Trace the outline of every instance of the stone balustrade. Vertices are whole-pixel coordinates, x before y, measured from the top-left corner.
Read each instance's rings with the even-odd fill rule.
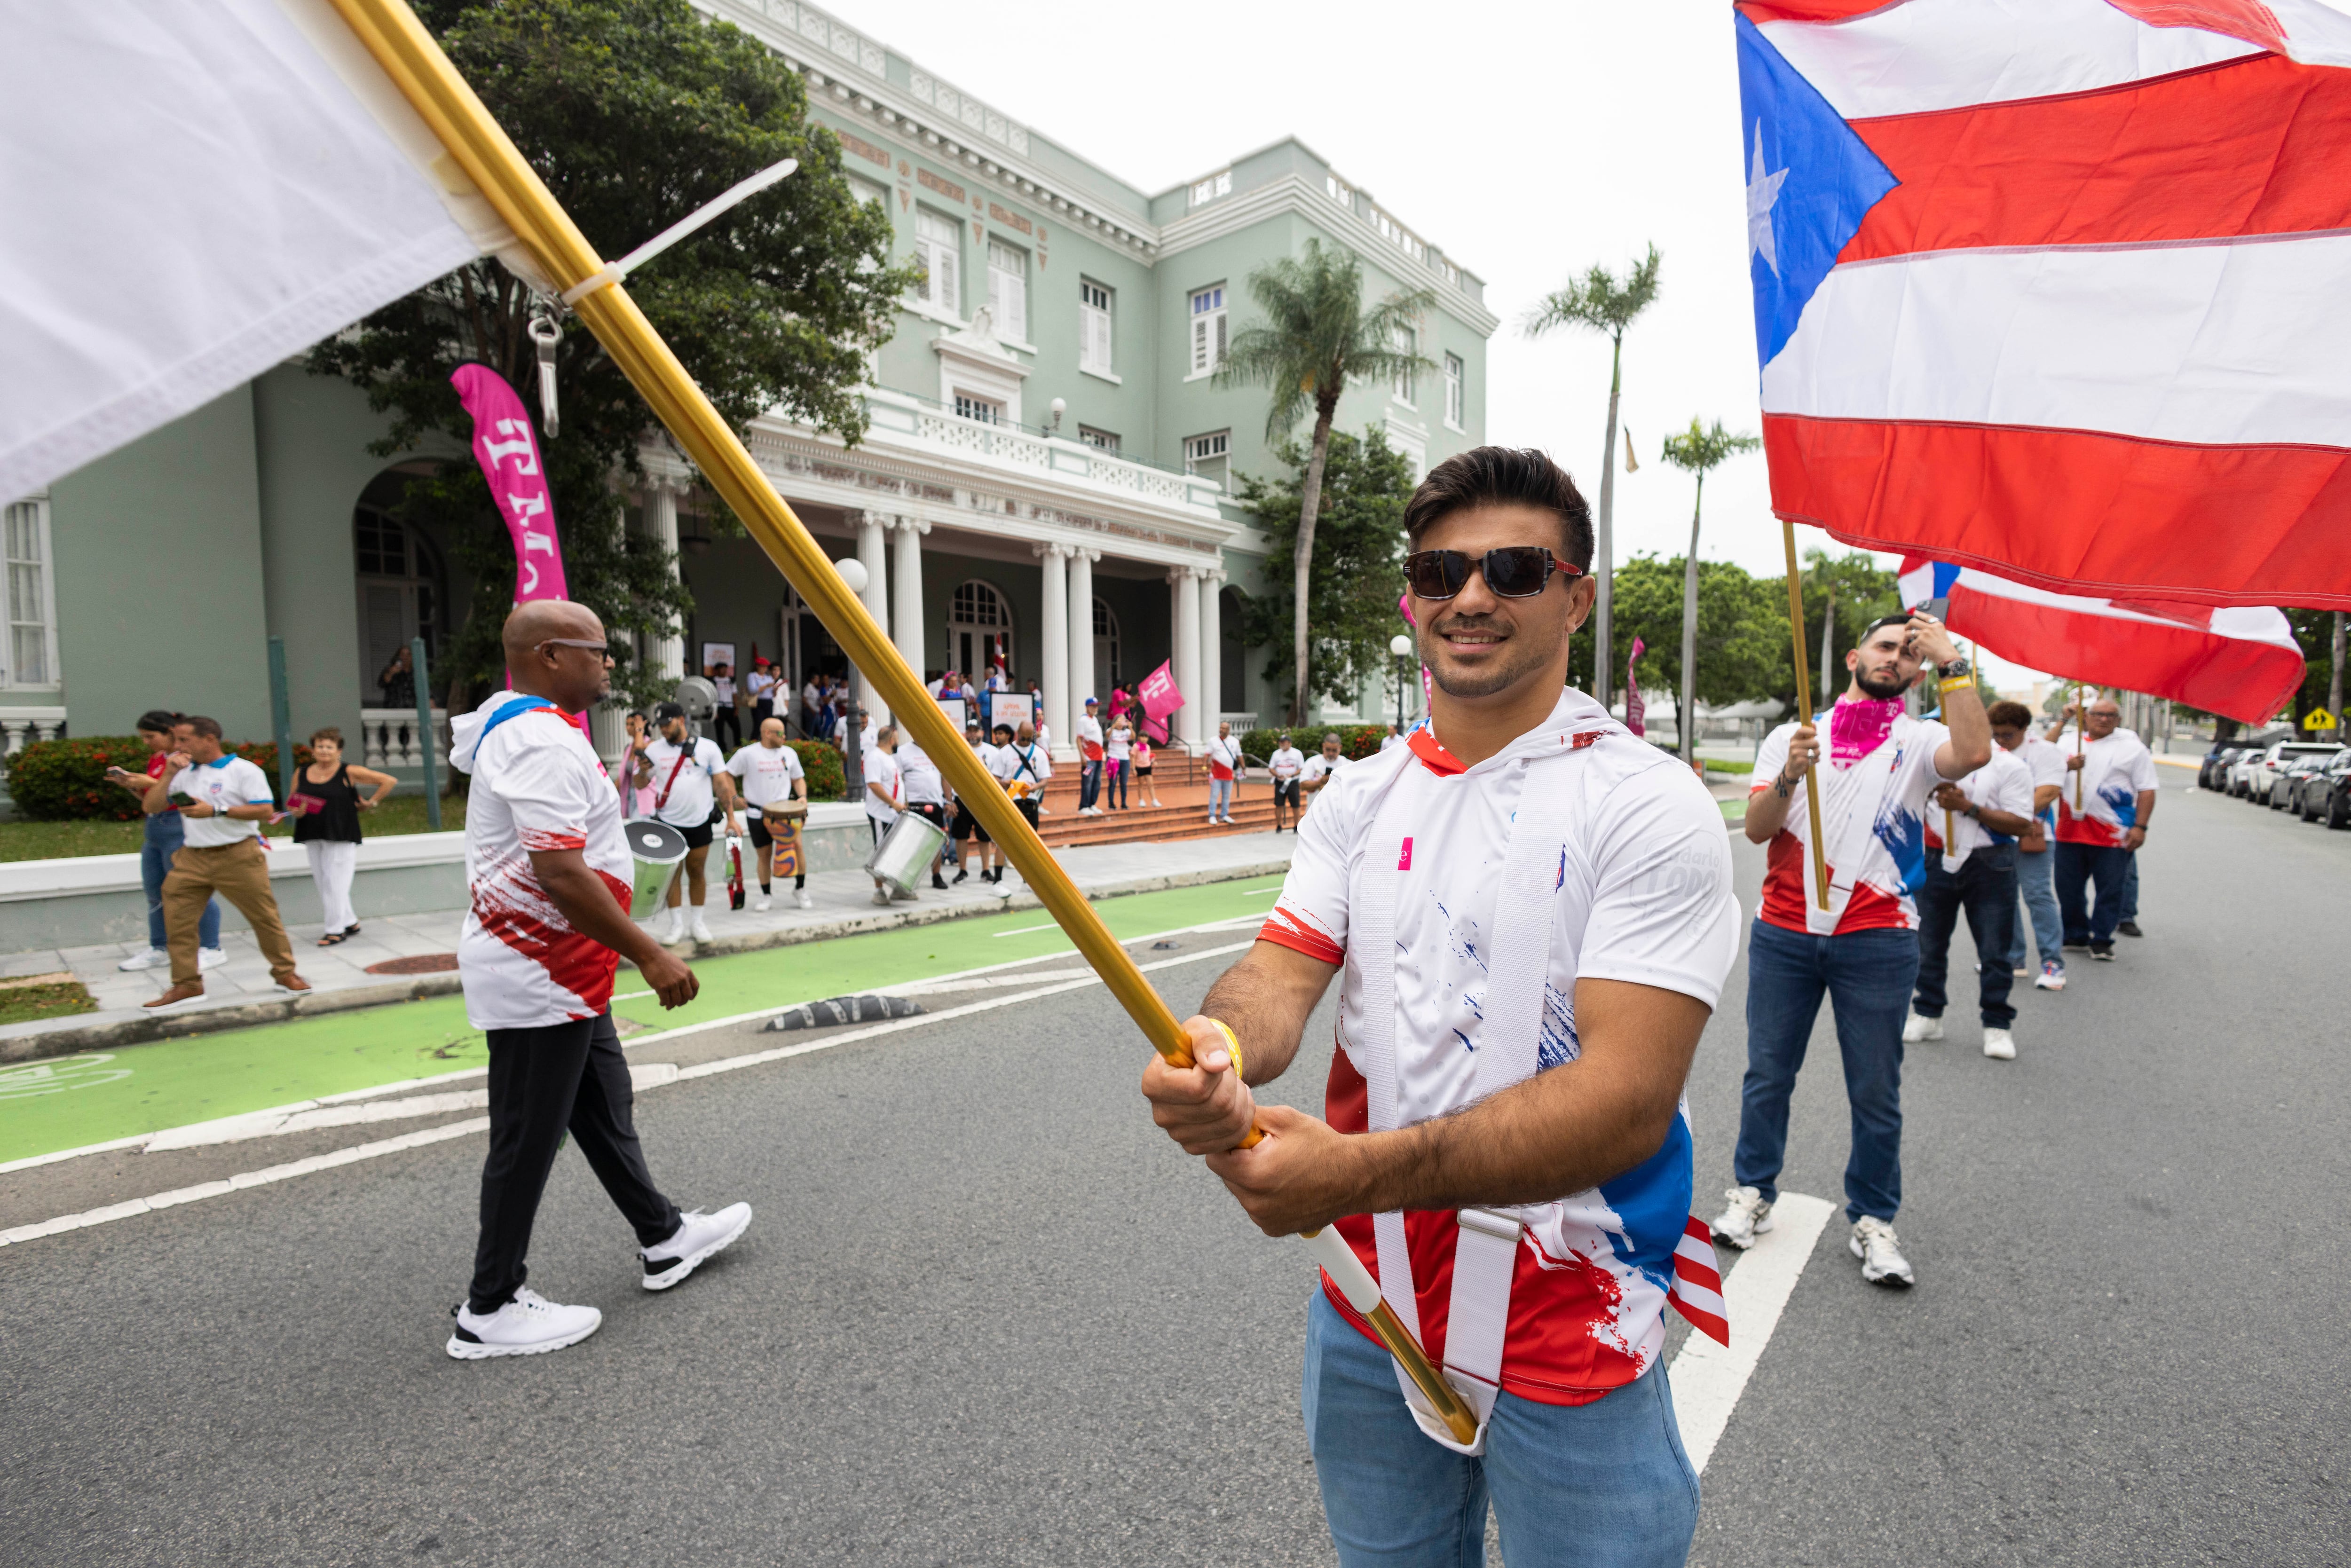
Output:
[[[425,762],[414,708],[367,708],[361,710],[363,738],[361,760],[365,766],[381,770],[421,770]],[[437,764],[445,765],[449,744],[449,721],[446,710],[436,707],[431,711],[434,753]]]
[[[5,779],[7,761],[26,745],[35,741],[58,738],[66,733],[68,711],[64,706],[0,706],[0,779]]]

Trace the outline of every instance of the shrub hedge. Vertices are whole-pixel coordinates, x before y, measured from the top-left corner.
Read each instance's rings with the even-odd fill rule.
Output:
[[[8,762],[7,785],[16,813],[35,821],[102,820],[132,821],[143,814],[139,799],[105,780],[110,765],[143,774],[150,754],[136,735],[115,737],[73,737],[29,743]],[[277,749],[275,743],[238,742],[229,749],[261,767],[276,794]],[[308,766],[311,757],[307,744],[296,748],[297,766]]]
[[[1312,724],[1287,728],[1259,727],[1245,732],[1240,738],[1244,753],[1261,764],[1278,747],[1280,736],[1285,732],[1293,736],[1299,750],[1311,756],[1319,749],[1322,735],[1335,731],[1341,737],[1343,756],[1354,760],[1375,755],[1389,728],[1385,724]]]
[[[822,741],[796,740],[788,742],[799,755],[807,779],[809,798],[811,802],[839,801],[843,798],[846,789],[846,777],[842,756],[831,744]]]

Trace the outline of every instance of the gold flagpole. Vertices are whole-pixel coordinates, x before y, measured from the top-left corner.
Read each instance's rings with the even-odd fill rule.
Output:
[[[572,307],[672,434],[948,780],[1161,1056],[1177,1067],[1191,1065],[1188,1042],[1179,1021],[977,758],[817,544],[620,282],[611,282],[580,298]],[[341,17],[559,290],[571,288],[601,271],[605,264],[403,0],[329,0]],[[1474,1439],[1476,1417],[1384,1301],[1371,1317],[1388,1347],[1461,1442]]]
[[[1813,722],[1813,706],[1793,522],[1782,517],[1789,604],[1795,667],[1799,724]],[[1817,905],[1823,910],[1830,908],[1830,885],[1824,853],[1816,758],[1805,776],[1810,839]]]

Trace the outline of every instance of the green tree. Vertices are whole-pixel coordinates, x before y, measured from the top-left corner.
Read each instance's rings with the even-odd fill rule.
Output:
[[[1621,351],[1625,331],[1657,298],[1661,255],[1652,243],[1643,259],[1629,266],[1622,281],[1596,264],[1581,278],[1541,298],[1522,321],[1521,333],[1531,340],[1568,325],[1607,335],[1612,346],[1612,374],[1596,522],[1594,570],[1598,585],[1594,619],[1594,647],[1614,647],[1613,500],[1615,444],[1621,391]],[[1612,679],[1608,661],[1602,661],[1593,692],[1604,706],[1608,704]]]
[[[803,80],[765,47],[728,24],[708,21],[685,0],[415,0],[419,16],[601,254],[618,256],[747,176],[789,156],[799,169],[632,277],[629,289],[722,413],[739,427],[775,411],[856,440],[864,431],[859,383],[870,351],[887,337],[910,272],[890,267],[888,214],[858,201],[842,175],[837,139],[807,121]],[[424,454],[400,507],[407,517],[436,523],[475,583],[471,612],[440,662],[454,688],[497,678],[499,630],[514,583],[511,546],[469,455],[470,423],[447,377],[465,360],[485,362],[536,403],[531,290],[485,257],[396,302],[311,351],[310,369],[353,382],[392,423],[378,455]],[[564,550],[568,592],[598,612],[614,636],[615,688],[640,701],[656,695],[657,683],[630,661],[625,634],[674,632],[691,602],[658,543],[625,530],[614,477],[639,472],[637,446],[653,423],[641,398],[587,331],[565,330],[557,352],[560,434],[541,443]]]
[[[1732,456],[1759,449],[1761,444],[1756,435],[1729,433],[1719,419],[1707,430],[1694,415],[1687,431],[1665,439],[1662,455],[1665,461],[1694,475],[1697,482],[1689,550],[1684,560],[1686,572],[1681,635],[1683,674],[1677,715],[1681,754],[1687,762],[1695,758],[1694,678],[1698,619],[1698,560],[1704,480],[1709,471]]]
[[[1432,290],[1396,291],[1366,308],[1359,258],[1345,249],[1326,249],[1319,240],[1308,239],[1300,256],[1279,258],[1249,275],[1249,291],[1266,319],[1238,330],[1212,383],[1219,388],[1255,383],[1270,386],[1273,395],[1265,429],[1270,441],[1281,441],[1311,407],[1313,422],[1292,554],[1292,723],[1304,723],[1308,694],[1315,688],[1310,671],[1310,571],[1313,562],[1332,424],[1337,404],[1351,382],[1391,379],[1434,370],[1434,361],[1405,345],[1416,320],[1435,304]]]
[[[1623,670],[1635,637],[1646,644],[1641,669],[1644,685],[1662,685],[1690,692],[1694,698],[1715,706],[1781,695],[1792,660],[1782,580],[1755,579],[1732,562],[1700,561],[1698,575],[1698,629],[1692,661],[1685,662],[1679,633],[1687,596],[1685,558],[1660,559],[1645,551],[1625,563],[1614,575],[1617,602],[1615,668]]]
[[[1308,693],[1350,703],[1370,677],[1389,668],[1388,641],[1398,629],[1395,603],[1404,591],[1402,514],[1415,484],[1409,460],[1387,445],[1382,427],[1373,425],[1361,439],[1338,430],[1328,433],[1307,598]],[[1264,564],[1267,581],[1295,576],[1307,484],[1315,458],[1292,440],[1276,453],[1291,472],[1268,481],[1245,473],[1236,477],[1242,503],[1253,508],[1272,542]],[[1299,624],[1292,599],[1270,595],[1244,601],[1248,641],[1274,649],[1263,674],[1271,683],[1296,678],[1281,651],[1294,646]],[[1303,723],[1304,705],[1292,692],[1292,723]]]

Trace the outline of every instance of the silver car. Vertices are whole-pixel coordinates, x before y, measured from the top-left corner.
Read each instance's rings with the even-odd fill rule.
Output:
[[[2328,756],[2340,748],[2333,742],[2278,742],[2254,758],[2247,778],[2247,797],[2265,805],[2270,804],[2273,788],[2288,765],[2301,758],[2310,756]]]

